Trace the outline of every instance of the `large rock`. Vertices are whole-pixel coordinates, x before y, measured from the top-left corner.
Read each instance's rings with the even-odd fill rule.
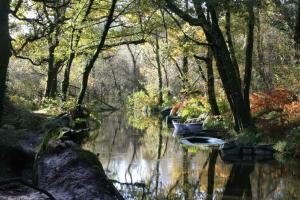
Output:
[[[91,199],[95,200],[100,199],[106,200],[123,199],[123,198],[118,192],[113,185],[107,178],[101,164],[98,159],[93,153],[83,150],[77,145],[70,141],[52,141],[43,152],[39,153],[35,162],[35,171],[34,173],[37,186],[49,192],[58,200],[76,200],[74,199],[83,200],[87,200]]]

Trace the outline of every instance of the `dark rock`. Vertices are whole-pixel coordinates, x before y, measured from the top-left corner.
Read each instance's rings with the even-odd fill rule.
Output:
[[[48,200],[49,198],[48,196],[38,191],[26,186],[18,184],[10,184],[6,185],[0,186],[0,200],[10,200],[8,199],[15,200]]]
[[[43,152],[39,153],[35,162],[35,171],[34,173],[37,186],[46,190],[52,194],[57,200],[62,199],[60,200],[76,199],[80,200],[99,199],[109,200],[114,199],[123,199],[113,185],[107,178],[101,164],[98,159],[93,153],[80,149],[80,147],[74,143],[69,141],[61,142],[63,141],[56,141],[54,142],[50,142],[47,149]]]

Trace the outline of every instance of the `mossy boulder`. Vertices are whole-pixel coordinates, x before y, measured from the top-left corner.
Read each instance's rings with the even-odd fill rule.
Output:
[[[123,199],[116,189],[106,176],[102,166],[97,157],[92,153],[81,149],[80,146],[70,141],[62,141],[58,140],[49,142],[47,148],[39,153],[35,161],[34,180],[37,185],[51,193],[57,200],[61,199],[65,200],[72,199],[102,199],[106,200],[119,199]]]

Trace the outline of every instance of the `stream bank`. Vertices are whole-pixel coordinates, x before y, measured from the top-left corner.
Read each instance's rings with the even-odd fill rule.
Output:
[[[54,199],[58,200],[79,199],[91,199],[118,200],[123,198],[106,176],[102,166],[96,155],[88,151],[81,149],[80,145],[73,142],[78,140],[77,134],[82,138],[82,133],[87,133],[88,129],[75,130],[70,127],[72,120],[71,113],[66,113],[54,118],[45,117],[39,122],[48,121],[44,126],[40,125],[40,129],[36,131],[28,129],[23,129],[12,124],[7,124],[0,128],[0,157],[2,162],[0,164],[0,200],[9,199]],[[63,132],[66,136],[58,139]]]

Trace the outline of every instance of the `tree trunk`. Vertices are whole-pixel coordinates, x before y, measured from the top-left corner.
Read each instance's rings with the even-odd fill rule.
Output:
[[[226,22],[225,27],[227,39],[228,48],[231,56],[232,62],[236,72],[238,78],[239,76],[240,78],[240,74],[237,59],[236,59],[234,46],[231,33],[231,21],[230,4],[229,6],[230,0],[228,0],[228,3],[227,8],[225,14],[225,20]],[[242,81],[240,80],[239,80],[240,82]]]
[[[160,57],[159,48],[160,50],[158,38],[158,33],[156,33],[156,39],[155,37],[156,43],[155,41],[156,47],[155,45],[156,61],[157,65],[158,79],[158,101],[159,105],[162,105],[163,101],[163,97],[162,84],[162,73],[161,68]]]
[[[300,0],[297,0],[296,3],[297,10],[295,26],[294,34],[295,48],[295,53],[296,57],[295,55],[297,62],[298,62],[300,54],[300,26]]]
[[[133,52],[129,44],[127,44],[127,48],[130,54],[133,66],[133,74],[134,82],[133,80],[134,84],[134,89],[138,88],[137,89],[139,90],[140,89],[139,86],[139,79],[140,75],[139,70],[137,65],[137,61]]]
[[[54,73],[54,52],[56,47],[55,46],[51,44],[50,39],[48,41],[49,46],[48,51],[49,55],[48,56],[48,66],[47,79],[45,91],[44,97],[49,98],[52,88],[52,84]]]
[[[211,109],[211,113],[214,115],[220,115],[220,114],[217,103],[216,99],[215,88],[214,80],[213,63],[213,57],[212,52],[210,46],[208,49],[206,64],[207,66],[207,83],[208,99]]]
[[[244,99],[246,108],[246,112],[248,112],[250,116],[250,103],[249,96],[251,83],[252,73],[252,58],[253,52],[254,32],[254,19],[255,21],[254,15],[253,2],[249,1],[247,6],[248,8],[249,19],[248,20],[248,32],[247,37],[246,56],[245,65],[244,84]]]
[[[75,57],[75,51],[72,51],[69,56],[69,58],[67,64],[65,68],[64,74],[64,78],[62,84],[62,100],[65,101],[66,101],[67,97],[67,94],[69,86],[70,73],[72,64]]]
[[[82,79],[81,90],[78,97],[77,102],[78,106],[82,105],[83,101],[87,88],[89,75],[99,55],[102,51],[105,44],[106,37],[110,28],[110,26],[113,21],[113,17],[117,1],[118,0],[112,0],[112,3],[110,9],[104,28],[101,38],[100,42],[93,56],[88,62],[84,70]]]
[[[47,98],[51,97],[54,98],[56,92],[54,86],[57,90],[57,71],[55,61],[55,55],[54,55],[56,47],[58,46],[58,39],[54,41],[51,37],[50,35],[48,39],[48,46],[49,44],[48,51],[48,66],[47,79],[46,86],[45,90],[44,97]]]
[[[169,86],[169,79],[166,67],[165,65],[162,65],[162,67],[164,71],[165,78],[167,90],[167,98],[170,98],[171,96],[171,92]]]
[[[258,8],[257,15],[257,19],[256,23],[257,29],[256,44],[258,60],[258,68],[257,70],[262,80],[263,84],[262,83],[263,87],[262,90],[266,91],[271,89],[273,84],[272,83],[272,77],[270,73],[269,72],[269,68],[266,66],[265,61],[263,47],[263,36],[261,31],[260,20],[260,13]]]
[[[242,92],[242,87],[240,82],[240,78],[237,74],[229,51],[222,32],[219,26],[218,21],[218,17],[215,8],[215,1],[206,1],[206,7],[210,15],[211,19],[211,23],[207,21],[205,16],[202,1],[192,0],[197,15],[197,19],[193,16],[192,16],[178,8],[174,1],[166,0],[166,7],[179,16],[184,20],[188,22],[192,25],[202,27],[207,40],[212,49],[216,62],[218,71],[223,84],[223,87],[230,105],[231,110],[233,114],[237,132],[247,127],[252,126],[250,113],[248,110],[247,104],[244,100],[244,96]]]
[[[62,99],[64,102],[67,98],[67,94],[69,86],[69,82],[71,69],[76,52],[74,51],[77,49],[80,39],[83,28],[80,28],[75,36],[74,45],[73,42],[73,35],[74,37],[76,27],[73,27],[72,34],[69,58],[67,64],[65,68],[64,77],[64,79],[62,83]],[[94,0],[90,0],[89,3],[88,7],[84,16],[81,22],[81,25],[85,22],[87,18],[91,11],[92,6],[94,2]]]
[[[188,89],[188,82],[189,84],[188,79],[188,70],[189,72],[188,67],[188,57],[184,55],[182,60],[182,64],[183,80],[183,87],[184,89]]]
[[[0,103],[0,126],[1,124],[1,118],[3,113],[4,101],[6,89],[6,79],[9,61],[10,55],[11,57],[10,47],[10,43],[9,28],[8,24],[9,4],[10,0],[0,0],[0,53]]]
[[[51,98],[55,98],[57,94],[58,82],[58,71],[59,67],[57,66],[56,66],[53,71],[52,78],[51,88],[50,95]]]
[[[202,27],[207,38],[208,42],[212,44],[212,49],[214,56],[216,60],[217,68],[219,72],[227,98],[229,102],[233,115],[235,120],[236,130],[239,131],[251,125],[250,121],[251,117],[246,106],[242,92],[242,88],[240,82],[240,77],[237,76],[235,67],[231,59],[230,53],[228,49],[223,35],[218,24],[218,19],[214,9],[210,6],[209,9],[211,14],[212,22],[211,26],[205,27],[207,26]],[[198,10],[199,14],[200,18],[202,10]]]

